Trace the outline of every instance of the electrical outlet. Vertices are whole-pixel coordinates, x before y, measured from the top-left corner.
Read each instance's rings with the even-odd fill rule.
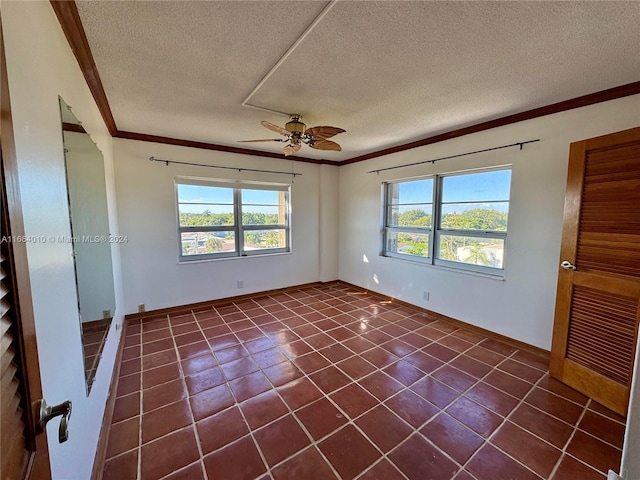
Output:
[[[425,301],[429,301],[430,297],[430,292],[426,291],[423,291],[423,300]]]
[[[145,304],[139,304],[138,307],[138,313],[144,313],[146,310]]]
[[[107,319],[111,318],[110,310],[103,310],[102,315],[103,313],[103,319]]]
[[[237,283],[237,288],[240,289],[244,288],[244,281],[242,280],[238,280]]]

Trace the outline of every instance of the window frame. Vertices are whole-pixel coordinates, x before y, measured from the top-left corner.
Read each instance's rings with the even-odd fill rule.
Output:
[[[431,175],[422,177],[395,181],[387,182],[383,182],[383,189],[384,193],[383,198],[383,255],[390,257],[403,259],[425,263],[431,263],[433,251],[434,232],[435,200],[436,190],[435,186],[436,182],[436,175]],[[397,225],[390,225],[389,218],[389,213],[393,205],[391,202],[391,185],[413,181],[428,180],[430,178],[433,182],[431,204],[431,225],[428,227],[403,226]],[[391,232],[400,233],[404,233],[427,234],[429,244],[427,257],[416,255],[399,253],[387,250]],[[414,203],[421,206],[424,203]]]
[[[507,170],[512,171],[512,164],[430,175],[383,182],[383,202],[382,241],[381,256],[393,258],[430,265],[485,274],[498,277],[504,277],[505,273],[507,254],[508,216],[507,219],[507,230],[503,231],[493,230],[477,230],[446,228],[442,228],[443,186],[444,179],[448,177]],[[426,227],[394,227],[389,225],[389,216],[391,185],[425,179],[433,179],[432,221],[429,230],[429,240],[428,257],[393,252],[388,250],[389,232],[396,231],[411,233],[421,233],[425,231]],[[440,239],[444,236],[456,236],[483,239],[497,239],[503,241],[503,249],[502,268],[493,267],[444,259],[440,258]],[[509,183],[509,198],[505,200],[496,200],[496,202],[506,202],[510,207],[511,199],[511,177]],[[486,201],[470,202],[460,202],[461,203],[492,203]]]
[[[177,227],[178,259],[179,263],[184,263],[231,258],[249,257],[260,255],[269,255],[291,253],[291,186],[287,184],[190,177],[176,177],[174,181],[176,205]],[[230,225],[202,226],[180,226],[180,205],[187,202],[180,202],[179,193],[179,185],[191,185],[203,187],[215,187],[232,189],[233,207],[234,223]],[[243,210],[242,195],[242,190],[263,190],[273,192],[282,192],[284,196],[284,223],[247,225],[243,224],[242,219]],[[233,232],[234,236],[234,251],[183,255],[182,250],[182,233]],[[284,230],[285,247],[247,249],[245,245],[244,234],[249,231],[263,231],[266,230]]]

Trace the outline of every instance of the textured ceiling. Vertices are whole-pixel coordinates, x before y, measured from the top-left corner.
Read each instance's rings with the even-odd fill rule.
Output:
[[[640,2],[521,2],[323,1],[236,1],[196,2],[160,1],[77,1],[78,8],[118,129],[133,132],[279,152],[282,143],[240,144],[238,140],[277,137],[259,125],[260,119],[283,125],[287,117],[249,108],[241,104],[288,51],[286,56],[247,101],[251,104],[279,111],[302,114],[306,125],[335,125],[348,131],[334,138],[343,146],[343,152],[323,152],[304,147],[300,155],[338,161],[466,126],[640,80]]]

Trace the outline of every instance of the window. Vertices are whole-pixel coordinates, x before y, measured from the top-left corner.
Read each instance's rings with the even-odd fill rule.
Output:
[[[440,175],[421,179],[384,183],[385,207],[383,235],[383,255],[420,261],[436,265],[442,265],[500,275],[504,272],[504,252],[507,233],[511,170],[506,168],[460,174]]]
[[[211,181],[179,177],[176,181],[180,260],[197,260],[226,257],[246,256],[259,254],[288,252],[290,231],[289,224],[289,185]]]

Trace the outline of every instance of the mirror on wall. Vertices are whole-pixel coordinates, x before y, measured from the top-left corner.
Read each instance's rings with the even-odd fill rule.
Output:
[[[86,381],[88,394],[92,385],[115,308],[115,298],[108,216],[104,162],[103,155],[64,100],[60,97],[60,105],[71,232],[70,242],[73,247],[79,314],[83,345]]]

